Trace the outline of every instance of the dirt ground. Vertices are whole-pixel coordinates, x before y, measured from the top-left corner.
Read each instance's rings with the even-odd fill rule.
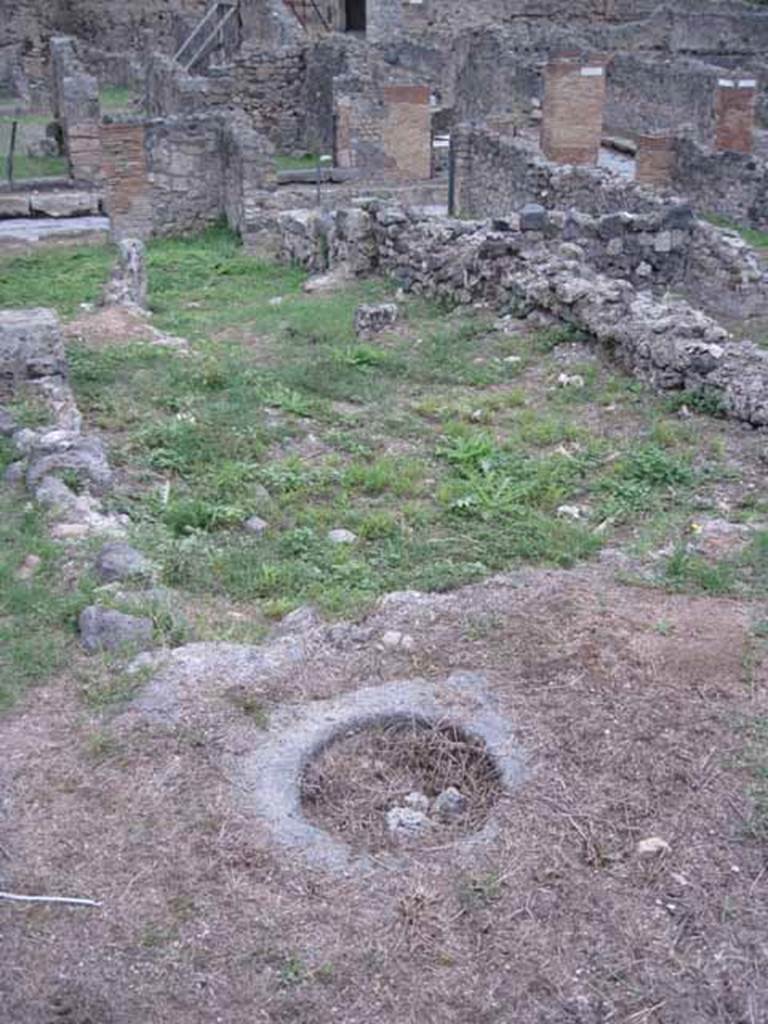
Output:
[[[605,566],[587,570],[509,574],[447,595],[388,597],[361,624],[328,626],[302,615],[269,642],[291,652],[244,680],[231,677],[211,644],[171,652],[164,715],[141,695],[105,722],[79,702],[73,674],[32,692],[0,721],[0,889],[94,898],[99,909],[0,902],[0,1020],[5,1024],[235,1024],[336,1021],[346,1024],[605,1024],[696,1024],[704,1021],[755,1024],[768,1020],[768,878],[764,824],[752,800],[754,728],[766,719],[766,672],[752,626],[764,613],[745,601],[677,596],[616,583]],[[526,782],[494,804],[496,835],[478,848],[420,845],[366,873],[326,874],[280,848],[248,812],[247,795],[238,789],[237,762],[265,737],[271,709],[280,704],[318,700],[382,680],[445,677],[458,669],[484,673],[500,712],[512,720],[529,767]],[[654,836],[668,844],[668,851],[641,857],[636,845]],[[406,633],[414,643],[393,648],[380,641],[387,630]]]

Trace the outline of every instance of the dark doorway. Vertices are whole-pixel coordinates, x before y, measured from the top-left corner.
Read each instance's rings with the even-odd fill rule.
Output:
[[[345,25],[346,31],[362,32],[366,32],[366,0],[345,0]]]

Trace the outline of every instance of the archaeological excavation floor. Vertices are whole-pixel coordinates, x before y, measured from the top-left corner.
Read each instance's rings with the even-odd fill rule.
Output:
[[[768,507],[765,435],[627,379],[585,339],[534,316],[523,322],[476,309],[451,313],[372,280],[307,292],[300,271],[254,264],[220,231],[199,240],[155,243],[149,250],[151,319],[93,311],[112,258],[99,247],[0,257],[0,306],[54,305],[63,319],[74,394],[87,426],[104,440],[116,481],[104,503],[157,568],[153,587],[105,585],[92,573],[98,538],[53,541],[45,517],[7,483],[0,496],[0,891],[91,898],[99,908],[0,902],[0,1019],[17,1024],[252,1024],[258,1022],[581,1024],[762,1021],[766,1014],[766,640],[768,636]],[[84,654],[74,628],[81,607],[96,600],[152,616],[156,646],[137,657]],[[414,785],[431,801],[452,786],[468,790],[467,818],[447,822],[430,806],[421,832],[397,837],[381,826],[392,806],[405,807]],[[396,299],[401,317],[391,329],[364,340],[352,328],[357,305]],[[358,732],[364,723],[408,713],[433,730],[415,737]],[[326,831],[344,857],[314,857],[319,844],[293,842],[297,820]],[[263,784],[268,773],[288,801],[272,820]],[[12,414],[34,428],[41,409],[18,401]],[[3,438],[3,466],[14,456]]]

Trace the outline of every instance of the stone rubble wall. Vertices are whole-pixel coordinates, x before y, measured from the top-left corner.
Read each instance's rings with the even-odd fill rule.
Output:
[[[718,323],[683,300],[656,297],[649,291],[640,291],[627,281],[612,279],[590,267],[584,249],[575,242],[550,242],[541,237],[526,241],[518,231],[497,229],[484,223],[435,218],[371,200],[357,209],[323,213],[307,210],[285,212],[277,218],[281,258],[319,273],[338,266],[355,273],[382,272],[394,278],[405,291],[431,296],[455,304],[486,303],[500,310],[521,315],[535,308],[543,309],[597,338],[629,372],[658,388],[712,392],[728,415],[756,426],[768,426],[768,353],[749,342],[735,342]]]
[[[762,230],[768,230],[768,163],[754,155],[727,151],[711,153],[689,138],[674,139],[674,158],[671,186],[687,194],[700,211],[725,217],[737,223]]]
[[[452,135],[455,167],[455,198],[457,215],[473,217],[500,216],[529,202],[539,203],[549,209],[567,209],[573,207],[595,216],[617,212],[646,213],[658,210],[660,205],[657,194],[653,190],[640,187],[622,176],[602,168],[559,165],[545,159],[535,144],[520,138],[505,138],[481,126],[459,125]]]
[[[669,213],[687,203],[697,214],[719,214],[736,222],[760,228],[768,227],[768,166],[754,156],[729,152],[709,153],[689,139],[673,139],[670,187],[659,189],[643,186],[604,169],[561,166],[545,160],[534,145],[519,139],[508,139],[479,126],[460,126],[454,134],[456,208],[459,215],[473,217],[502,217],[532,201],[550,210],[567,211],[569,224],[581,224],[581,230],[570,227],[562,236],[569,241],[569,231],[588,250],[591,264],[604,273],[654,285],[684,284],[686,292],[715,314],[731,317],[764,315],[768,307],[767,284],[753,251],[734,234],[726,235],[702,223],[682,236],[674,231],[669,238],[664,225]],[[599,220],[590,228],[590,218]]]
[[[273,151],[268,141],[254,131],[244,113],[212,114],[156,118],[124,118],[103,124],[102,141],[104,152],[105,204],[115,238],[163,236],[195,232],[226,217],[231,227],[246,237],[259,227],[269,192],[275,187]]]

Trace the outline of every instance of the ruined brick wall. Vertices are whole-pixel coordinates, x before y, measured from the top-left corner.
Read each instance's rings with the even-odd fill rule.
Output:
[[[337,165],[344,168],[355,168],[367,176],[385,176],[409,180],[428,179],[431,175],[431,122],[430,89],[423,85],[382,85],[370,79],[361,80],[355,76],[341,76],[334,80],[336,123],[334,154]]]
[[[716,86],[719,73],[718,68],[701,62],[682,58],[655,57],[633,54],[615,54],[607,71],[607,88],[605,118],[606,127],[618,133],[643,133],[661,131],[680,131],[684,126],[703,142],[710,142],[714,136]]]
[[[258,247],[258,236],[264,225],[265,207],[269,205],[270,193],[276,188],[276,175],[273,146],[266,138],[253,130],[247,117],[243,112],[237,112],[223,119],[221,127],[221,150],[223,177],[223,211],[230,227],[239,234],[246,244]]]
[[[226,217],[232,228],[245,236],[257,225],[270,191],[276,187],[272,145],[251,128],[248,118],[240,111],[225,115],[201,115],[160,118],[127,118],[103,123],[101,135],[104,158],[105,205],[115,238],[165,236],[195,232]]]
[[[674,141],[675,158],[671,180],[672,186],[690,198],[702,213],[718,214],[736,223],[768,231],[768,163],[752,155],[732,151],[714,152],[708,151],[691,139],[681,138]]]
[[[383,93],[385,115],[382,130],[382,147],[396,176],[409,180],[428,179],[431,174],[431,130],[430,91],[428,86],[402,85],[384,86]]]
[[[153,214],[145,144],[145,127],[143,121],[137,120],[132,122],[116,123],[104,123],[101,128],[102,170],[105,192],[104,204],[111,221],[113,235],[117,239],[127,237],[148,238],[152,232]]]
[[[589,214],[598,215],[620,211],[643,213],[655,209],[658,201],[653,193],[639,188],[633,183],[600,168],[559,166],[545,159],[537,148],[525,140],[505,138],[480,126],[461,125],[455,130],[453,136],[455,167],[455,197],[457,214],[470,217],[501,216],[532,201],[547,208],[568,209],[572,207]]]
[[[170,58],[160,53],[148,55],[143,83],[144,87],[143,105],[145,113],[152,117],[159,117],[210,112],[227,109],[234,104],[234,91],[233,76],[225,71],[212,71],[206,76],[189,74]]]
[[[280,152],[291,153],[305,149],[304,139],[303,93],[305,80],[305,52],[303,47],[285,47],[267,50],[244,48],[234,61],[232,72],[232,101],[246,111],[255,130],[269,138]]]

